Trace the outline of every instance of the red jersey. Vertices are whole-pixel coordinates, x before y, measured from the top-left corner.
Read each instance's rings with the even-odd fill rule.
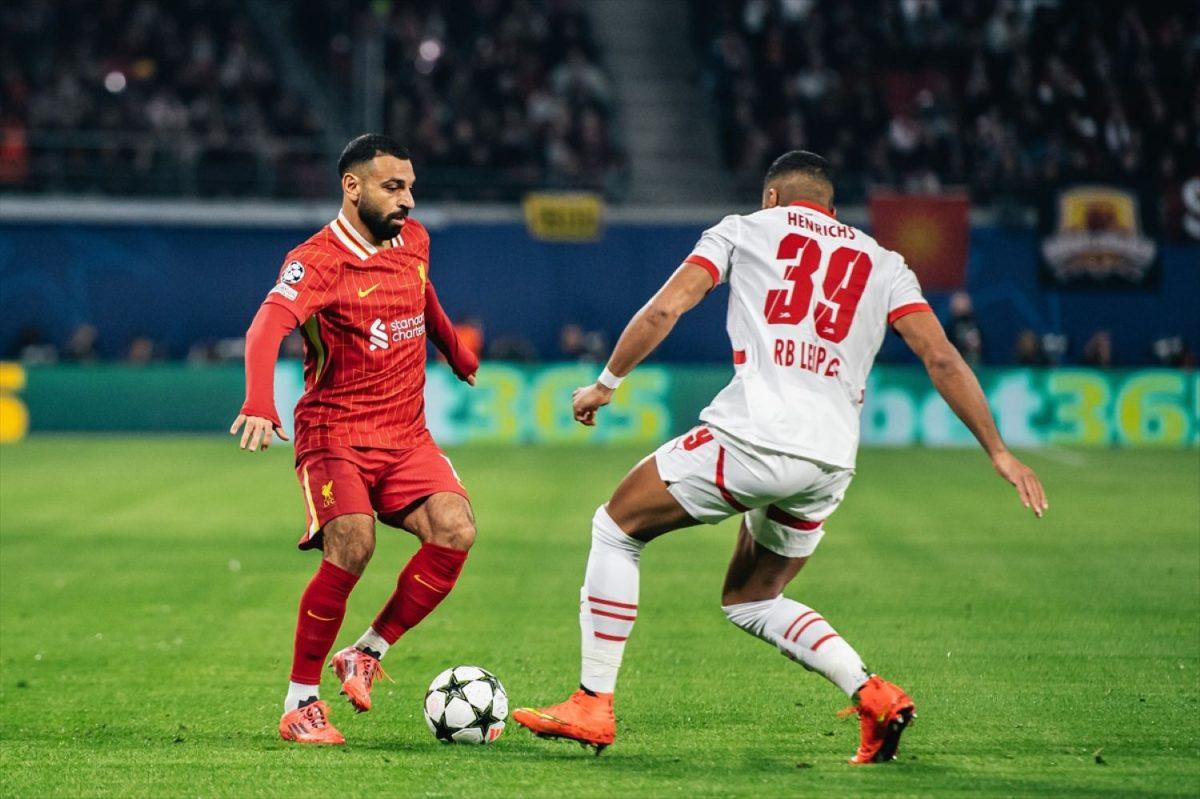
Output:
[[[424,226],[410,217],[390,247],[377,248],[364,239],[339,212],[339,217],[287,254],[276,285],[263,302],[283,307],[294,315],[304,335],[304,365],[305,391],[295,409],[295,445],[298,456],[317,448],[335,445],[407,450],[429,440],[424,413],[426,349],[426,285],[428,280],[429,236]]]

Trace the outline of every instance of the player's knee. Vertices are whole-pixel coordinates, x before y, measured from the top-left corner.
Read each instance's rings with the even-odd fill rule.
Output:
[[[780,595],[761,600],[749,601],[740,598],[736,593],[726,592],[722,599],[722,611],[730,622],[754,635],[762,635],[771,614],[781,599]]]
[[[367,517],[348,516],[333,519],[323,528],[324,549],[326,558],[339,567],[356,574],[362,574],[374,553],[375,541],[373,522]]]
[[[432,531],[428,540],[432,543],[455,550],[466,551],[472,547],[476,537],[476,528],[472,520],[468,518],[460,518],[439,525]]]
[[[611,516],[607,506],[601,505],[595,512],[592,522],[592,541],[594,546],[610,547],[635,553],[640,552],[646,544],[628,534]]]

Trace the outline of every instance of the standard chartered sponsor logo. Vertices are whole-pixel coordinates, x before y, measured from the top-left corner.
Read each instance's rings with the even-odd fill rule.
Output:
[[[370,342],[369,350],[374,351],[377,349],[389,349],[388,333],[384,326],[382,319],[376,318],[371,325],[369,334]]]
[[[388,349],[391,343],[416,339],[425,335],[425,322],[423,313],[413,316],[391,321],[386,327],[382,318],[377,318],[372,322],[369,332],[370,345],[369,349],[373,351],[377,349]]]

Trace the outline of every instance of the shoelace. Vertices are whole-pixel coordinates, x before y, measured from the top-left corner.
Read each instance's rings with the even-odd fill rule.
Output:
[[[323,709],[319,703],[314,703],[301,708],[302,715],[309,724],[315,729],[320,729],[329,726]]]
[[[373,685],[376,679],[381,676],[391,682],[395,684],[395,680],[388,675],[384,669],[380,661],[368,655],[363,655],[362,660],[366,661],[363,665],[363,676],[369,689]]]

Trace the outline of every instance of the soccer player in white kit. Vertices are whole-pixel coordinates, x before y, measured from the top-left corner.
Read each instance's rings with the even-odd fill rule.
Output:
[[[834,216],[832,183],[823,157],[797,150],[776,159],[766,174],[760,212],[728,216],[707,231],[673,276],[631,320],[597,382],[574,392],[574,418],[590,426],[622,380],[666,337],[678,319],[719,283],[730,283],[727,329],[733,349],[734,377],[701,414],[698,428],[665,444],[635,467],[593,517],[592,542],[580,604],[582,659],[580,689],[560,705],[514,710],[514,720],[542,736],[572,739],[601,750],[615,740],[613,692],[624,649],[638,612],[639,556],[646,543],[669,531],[743,514],[742,525],[723,588],[722,609],[730,621],[836,685],[850,697],[860,718],[860,746],[850,762],[860,764],[894,760],[901,734],[914,715],[915,703],[897,686],[866,670],[857,652],[818,611],[781,594],[823,538],[825,520],[837,509],[853,477],[866,380],[890,324],[923,362],[936,389],[976,437],[1000,476],[1015,486],[1023,504],[1040,517],[1048,506],[1039,478],[1005,448],[977,379],[946,337],[902,257]]]

